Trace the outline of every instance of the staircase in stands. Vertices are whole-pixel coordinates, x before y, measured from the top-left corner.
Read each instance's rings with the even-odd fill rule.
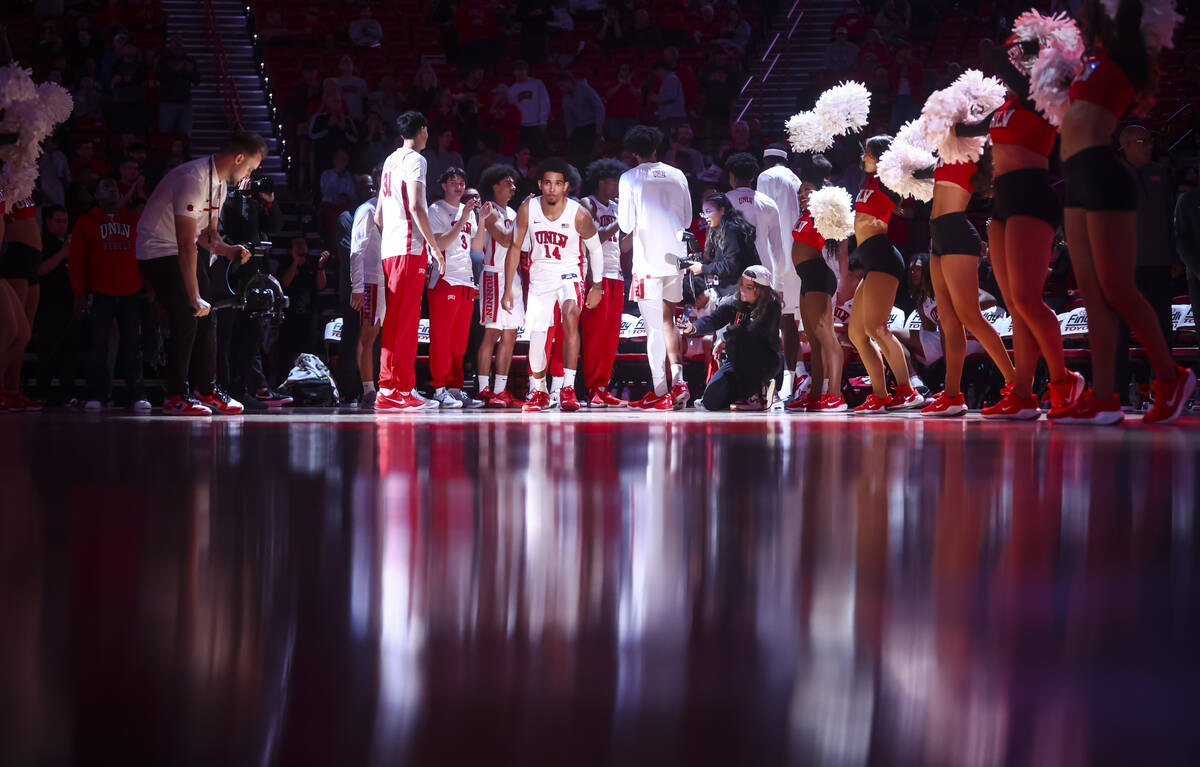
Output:
[[[734,110],[734,116],[744,115],[744,119],[759,119],[769,135],[782,137],[784,121],[798,111],[812,107],[810,103],[799,104],[798,100],[812,82],[818,78],[823,68],[824,48],[831,40],[831,26],[843,9],[839,4],[817,3],[812,0],[783,0],[765,38],[764,52],[755,58],[752,70]]]
[[[167,20],[167,34],[181,34],[189,55],[196,60],[202,81],[193,89],[193,119],[192,154],[198,156],[215,151],[229,131],[237,126],[230,102],[238,104],[243,129],[263,136],[267,141],[269,150],[259,175],[272,178],[278,187],[284,188],[287,182],[280,144],[274,129],[271,101],[254,54],[251,35],[247,23],[247,6],[240,0],[160,0]],[[222,55],[228,79],[218,77]]]

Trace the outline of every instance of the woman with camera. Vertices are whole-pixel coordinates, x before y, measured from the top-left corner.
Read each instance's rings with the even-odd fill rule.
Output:
[[[706,335],[724,328],[724,339],[713,348],[718,357],[724,349],[725,359],[709,381],[702,399],[702,405],[706,410],[763,411],[769,406],[774,388],[774,380],[783,367],[780,337],[781,303],[777,293],[771,287],[771,274],[763,265],[752,265],[742,272],[735,292],[722,299],[712,313],[694,323],[688,322],[680,329],[683,336]]]
[[[708,284],[714,287],[718,295],[723,298],[736,292],[740,277],[747,268],[760,263],[755,244],[755,229],[724,194],[716,193],[705,199],[702,205],[701,215],[707,224],[708,230],[702,261],[692,263],[687,269],[691,274],[703,276]]]

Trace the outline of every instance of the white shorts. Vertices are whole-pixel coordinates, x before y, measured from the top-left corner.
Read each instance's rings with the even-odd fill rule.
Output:
[[[480,305],[480,320],[485,329],[500,330],[519,330],[524,322],[525,316],[524,296],[519,275],[514,275],[513,288],[514,307],[511,312],[504,310],[501,304],[504,288],[505,274],[501,272],[485,270],[481,276]]]
[[[800,314],[801,280],[794,272],[785,275],[779,280],[782,306],[782,315],[791,314],[799,318]]]
[[[385,291],[383,286],[367,282],[364,286],[363,306],[360,310],[360,322],[362,327],[382,326],[385,314]]]
[[[531,281],[526,303],[525,328],[530,333],[549,331],[554,325],[554,310],[556,305],[561,307],[568,302],[575,302],[581,309],[584,305],[584,285],[582,279],[576,274],[572,280],[569,275],[564,274],[557,282],[543,280],[536,282]]]
[[[679,274],[665,277],[658,277],[633,274],[630,290],[630,300],[636,301],[647,300],[661,300],[678,304],[683,298],[683,276]]]

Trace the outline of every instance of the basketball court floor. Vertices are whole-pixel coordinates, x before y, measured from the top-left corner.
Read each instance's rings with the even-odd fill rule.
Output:
[[[1197,529],[1200,418],[1167,428],[1091,428],[892,416],[875,419],[706,413],[371,415],[303,410],[207,421],[51,412],[0,418],[0,765],[110,764],[187,765],[1188,765],[1200,764],[1200,534]]]

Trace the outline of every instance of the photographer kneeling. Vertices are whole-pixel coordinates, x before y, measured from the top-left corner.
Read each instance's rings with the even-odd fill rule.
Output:
[[[730,409],[737,411],[767,409],[773,392],[774,379],[782,369],[780,326],[782,307],[779,297],[771,287],[770,272],[760,264],[744,269],[736,291],[720,301],[712,313],[693,324],[689,322],[680,330],[684,336],[706,335],[725,328],[724,338],[714,349],[714,355],[719,356],[724,349],[725,360],[709,381],[702,399],[702,408],[711,411]]]

